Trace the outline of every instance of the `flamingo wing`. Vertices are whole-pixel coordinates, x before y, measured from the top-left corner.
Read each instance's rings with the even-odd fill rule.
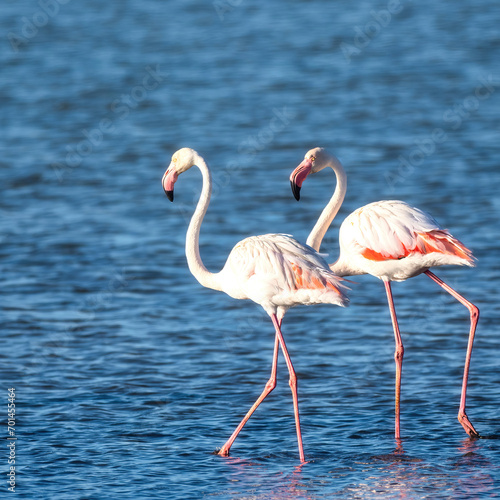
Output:
[[[342,279],[332,273],[323,257],[310,247],[302,244],[289,235],[283,234],[268,234],[247,238],[238,243],[231,252],[223,270],[224,281],[231,285],[223,290],[233,296],[245,297],[261,304],[265,303],[288,308],[300,304],[331,303],[339,305],[346,305],[348,300],[344,293],[347,287],[342,283]]]
[[[357,210],[347,217],[341,227],[341,240],[350,251],[361,255],[366,259],[373,261],[399,260],[416,255],[424,255],[435,253],[460,258],[465,264],[472,265],[473,259],[471,251],[457,239],[452,236],[446,229],[442,229],[432,216],[401,201],[382,201],[369,204]]]

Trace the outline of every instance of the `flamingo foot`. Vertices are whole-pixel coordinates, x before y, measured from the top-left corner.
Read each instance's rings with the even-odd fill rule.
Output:
[[[230,448],[225,445],[222,448],[214,450],[216,451],[213,453],[221,456],[229,456],[229,452]]]
[[[462,413],[459,413],[458,418],[459,421],[468,435],[472,438],[481,438],[480,434],[477,432],[465,413],[466,412]]]

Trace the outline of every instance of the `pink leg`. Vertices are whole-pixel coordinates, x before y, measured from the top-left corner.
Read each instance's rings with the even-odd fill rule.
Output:
[[[268,380],[262,393],[254,404],[247,413],[243,419],[228,440],[218,452],[219,455],[228,456],[230,448],[241,430],[259,405],[276,386],[277,365],[279,341],[278,335],[276,335],[274,349],[272,367],[270,379]]]
[[[278,336],[290,375],[289,382],[292,392],[294,410],[297,436],[300,458],[300,462],[305,462],[305,460],[302,442],[298,404],[297,379],[291,360],[289,356],[283,336],[280,328],[281,324],[274,313],[271,318],[275,327],[277,336]]]
[[[386,290],[388,301],[395,337],[395,341],[396,347],[394,356],[396,365],[395,399],[395,438],[400,440],[400,405],[401,383],[402,366],[404,353],[404,349],[398,324],[392,295],[391,286],[389,281],[384,281],[384,283]]]
[[[466,393],[469,370],[474,338],[479,316],[479,310],[475,305],[468,301],[461,295],[430,271],[429,270],[424,273],[449,293],[469,310],[471,324],[465,363],[462,387],[461,399],[459,408],[458,419],[464,428],[467,434],[471,437],[480,437],[479,433],[478,433],[470,422],[466,414]]]

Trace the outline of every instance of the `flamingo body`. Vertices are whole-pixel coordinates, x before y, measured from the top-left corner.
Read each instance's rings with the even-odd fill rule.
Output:
[[[430,215],[401,201],[394,200],[374,202],[357,209],[346,218],[341,225],[339,233],[340,254],[338,260],[330,265],[330,269],[339,276],[370,274],[382,280],[385,286],[394,333],[396,347],[394,356],[396,364],[395,405],[395,438],[400,439],[400,399],[402,366],[404,351],[391,289],[391,281],[401,281],[424,273],[467,308],[470,314],[470,326],[458,419],[469,436],[480,437],[466,414],[466,392],[473,342],[479,317],[479,309],[430,271],[431,267],[446,265],[457,265],[474,266],[474,258],[471,251],[462,243],[439,225]],[[338,212],[346,193],[347,177],[340,161],[322,148],[314,148],[306,153],[304,160],[292,173],[290,178],[293,194],[299,201],[301,186],[308,175],[316,173],[328,166],[334,170],[337,182],[334,193],[309,235],[306,243],[318,251],[325,233]]]
[[[341,225],[339,232],[340,255],[338,260],[332,267],[337,275],[341,276],[363,274],[370,274],[385,281],[402,281],[422,273],[432,267],[444,265],[474,265],[472,254],[461,242],[444,229],[428,214],[401,201],[391,200],[374,202],[357,209],[346,218]]]
[[[284,312],[290,308],[299,305],[309,305],[323,303],[345,306],[348,300],[342,291],[346,288],[329,268],[327,262],[315,251],[310,247],[300,243],[290,235],[282,234],[268,234],[246,238],[239,242],[232,250],[220,275],[220,281],[224,292],[236,299],[249,299],[259,304],[270,314]]]
[[[347,302],[341,278],[335,275],[330,269],[326,261],[310,246],[301,244],[290,235],[282,234],[269,234],[247,238],[239,242],[232,250],[222,270],[217,273],[208,272],[202,261],[199,250],[199,237],[201,225],[210,201],[212,183],[210,170],[202,157],[195,151],[189,148],[184,148],[174,153],[170,164],[162,179],[163,189],[171,202],[174,198],[174,186],[181,174],[196,164],[203,176],[203,185],[201,195],[188,227],[186,238],[186,255],[190,271],[199,282],[205,287],[224,292],[235,299],[250,299],[261,305],[271,318],[275,329],[275,342],[271,372],[271,376],[262,393],[228,440],[217,453],[221,455],[227,455],[236,437],[255,410],[276,385],[278,346],[281,346],[290,376],[289,381],[292,393],[299,451],[301,462],[305,461],[302,442],[298,406],[297,379],[281,330],[282,319],[288,309],[300,304],[306,305],[324,303],[346,306]]]

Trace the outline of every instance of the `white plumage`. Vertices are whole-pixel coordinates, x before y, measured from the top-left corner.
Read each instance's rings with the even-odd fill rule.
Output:
[[[326,261],[310,247],[300,243],[290,235],[282,234],[267,234],[247,238],[241,241],[233,248],[219,277],[224,292],[236,299],[249,299],[261,305],[269,315],[282,311],[281,316],[287,309],[301,304],[306,305],[325,303],[343,306],[347,305],[347,297],[342,293],[346,288],[335,274],[330,270]]]
[[[474,265],[472,253],[446,230],[441,228],[432,216],[401,201],[391,200],[371,203],[354,211],[343,222],[339,231],[340,254],[338,262],[334,265],[342,269],[342,275],[370,274],[386,281],[402,281],[419,274],[432,267],[443,265]]]
[[[210,273],[203,264],[199,251],[199,235],[202,222],[210,201],[212,181],[209,168],[201,156],[195,150],[184,148],[175,153],[169,166],[162,179],[162,185],[169,199],[173,202],[173,189],[179,175],[196,164],[203,176],[203,186],[200,198],[188,228],[186,239],[186,255],[190,271],[203,286],[224,292],[236,299],[250,299],[261,305],[270,316],[275,328],[276,336],[271,375],[262,394],[218,453],[222,455],[228,455],[230,448],[241,429],[260,403],[274,388],[276,384],[278,345],[281,346],[290,375],[300,459],[304,461],[299,415],[296,376],[281,331],[281,322],[286,310],[300,304],[312,304],[325,303],[343,306],[347,304],[347,298],[344,293],[346,287],[342,284],[342,280],[331,271],[326,261],[310,246],[301,244],[290,235],[282,234],[271,234],[249,237],[239,242],[230,253],[223,269],[217,273]]]
[[[458,419],[467,433],[472,437],[480,437],[478,433],[470,422],[466,414],[466,390],[473,342],[479,316],[479,309],[430,271],[431,267],[445,265],[474,265],[474,258],[468,248],[444,229],[428,214],[401,201],[391,200],[371,203],[356,210],[345,219],[340,228],[339,235],[340,254],[338,260],[329,267],[338,276],[370,274],[382,280],[386,290],[394,331],[396,346],[395,354],[396,374],[395,437],[400,438],[400,394],[402,365],[404,350],[392,297],[391,281],[400,281],[424,273],[449,293],[467,308],[470,314],[470,327]],[[318,252],[323,237],[341,206],[346,192],[347,177],[340,161],[322,148],[314,148],[306,153],[304,160],[292,173],[290,177],[293,192],[297,200],[300,199],[300,187],[309,174],[317,173],[328,166],[334,170],[337,182],[333,196],[323,211],[306,241]]]

